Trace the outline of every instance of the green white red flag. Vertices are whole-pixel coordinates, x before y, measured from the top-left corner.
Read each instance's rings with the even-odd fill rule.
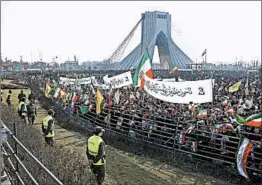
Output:
[[[177,72],[178,72],[178,67],[176,66],[170,70],[170,73]]]
[[[247,159],[250,152],[253,146],[253,143],[248,140],[250,139],[245,138],[240,140],[238,150],[236,154],[236,160],[237,168],[240,174],[241,175],[248,179],[249,178],[246,169],[247,163]]]
[[[259,114],[254,114],[250,116],[245,119],[238,115],[237,116],[237,121],[238,123],[243,125],[245,126],[260,127],[262,126],[262,113],[257,113]]]
[[[151,63],[148,52],[146,51],[143,56],[142,59],[139,64],[135,72],[133,79],[133,85],[135,86],[139,86],[140,88],[144,88],[144,77],[145,75],[149,78],[153,79],[153,71],[151,65]]]
[[[58,99],[60,98],[61,94],[61,89],[60,88],[56,88],[54,95],[55,98]]]
[[[197,117],[201,119],[204,118],[208,117],[207,116],[207,109],[203,109],[205,110],[199,110]]]
[[[78,100],[78,95],[77,97],[76,92],[73,92],[72,95],[71,107],[74,111],[75,108],[74,107],[75,104]]]

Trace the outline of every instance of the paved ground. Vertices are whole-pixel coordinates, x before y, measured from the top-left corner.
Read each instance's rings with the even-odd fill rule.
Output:
[[[108,145],[106,149],[107,159],[107,168],[106,185],[212,185],[225,185],[230,184],[210,177],[206,176],[202,174],[193,174],[165,165],[161,164],[157,161],[149,158],[141,157],[131,154],[125,152],[114,148]],[[55,139],[58,146],[64,147],[70,151],[78,152],[84,163],[87,161],[85,153],[86,147],[86,140],[85,136],[75,132],[69,131],[65,129],[58,126],[59,122],[55,127],[55,131],[56,135]],[[40,132],[42,119],[46,116],[47,111],[38,104],[37,108],[38,116],[36,122],[35,128]],[[13,100],[16,105],[16,100],[19,90],[17,91],[13,91]]]

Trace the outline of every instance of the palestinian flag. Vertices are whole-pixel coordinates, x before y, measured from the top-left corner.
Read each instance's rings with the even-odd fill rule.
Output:
[[[145,75],[149,78],[153,79],[153,71],[151,65],[151,63],[148,52],[146,51],[143,56],[142,59],[139,64],[135,72],[133,79],[133,84],[134,86],[138,86],[142,88],[144,88],[144,77]]]
[[[249,178],[247,174],[246,168],[247,164],[247,159],[250,152],[253,146],[253,143],[250,142],[249,139],[245,138],[239,141],[239,145],[238,150],[236,154],[236,160],[237,168],[240,174],[241,175],[248,179]]]
[[[54,95],[54,99],[55,98],[58,100],[60,98],[61,94],[61,89],[60,88],[56,88]]]
[[[199,110],[197,117],[201,119],[204,118],[208,117],[207,116],[207,109],[203,109],[205,110]]]
[[[260,127],[262,126],[262,113],[257,113],[259,114],[254,114],[250,116],[245,119],[238,115],[237,116],[237,121],[238,123],[243,125],[245,126]]]
[[[170,70],[170,73],[177,72],[178,72],[178,67],[175,66],[174,68]]]

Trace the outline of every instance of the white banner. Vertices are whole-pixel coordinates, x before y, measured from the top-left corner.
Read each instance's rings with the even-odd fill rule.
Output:
[[[95,76],[93,76],[85,78],[77,79],[77,83],[80,84],[90,84],[92,80],[94,83],[95,79]]]
[[[169,82],[176,82],[176,79],[177,78],[172,78],[170,79],[162,79],[162,81]],[[215,85],[215,79],[212,79],[212,84],[214,88]],[[180,78],[177,79],[178,81],[179,82],[184,82],[184,80]]]
[[[212,79],[196,81],[173,82],[168,82],[158,81],[151,79],[145,76],[145,85],[144,89],[147,93],[156,98],[167,102],[184,104],[188,104],[189,102],[200,103],[204,103],[211,102],[213,101],[212,84]]]
[[[179,82],[183,82],[184,80],[180,78],[176,79],[177,78],[171,78],[169,79],[164,79],[161,81],[168,82],[176,82],[177,79],[178,81]]]
[[[119,75],[117,75],[113,77],[108,78],[108,75],[104,76],[103,79],[105,84],[110,87],[111,85],[112,89],[116,89],[119,88],[133,84],[132,76],[130,71],[128,72],[126,72]]]
[[[60,77],[59,82],[59,84],[67,83],[68,84],[75,84],[75,79],[69,78]]]
[[[95,76],[90,77],[77,79],[69,78],[60,77],[59,83],[62,84],[64,83],[69,84],[90,84],[92,80],[94,84],[95,82],[96,84]]]

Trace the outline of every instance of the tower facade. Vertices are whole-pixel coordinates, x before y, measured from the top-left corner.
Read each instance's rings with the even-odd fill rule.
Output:
[[[138,65],[145,51],[148,50],[149,55],[152,60],[153,58],[155,46],[157,46],[160,60],[160,65],[162,69],[170,69],[176,66],[180,69],[185,69],[187,66],[187,64],[192,64],[193,62],[174,42],[171,37],[171,16],[169,13],[165,12],[153,11],[155,12],[148,12],[142,13],[142,20],[141,39],[141,43],[128,55],[122,60],[118,66],[117,70],[126,70],[132,68],[136,68]]]

